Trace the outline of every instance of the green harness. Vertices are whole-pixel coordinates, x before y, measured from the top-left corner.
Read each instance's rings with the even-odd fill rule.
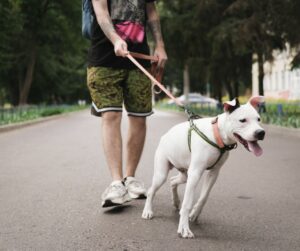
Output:
[[[194,124],[192,117],[190,120],[189,118],[190,126],[188,133],[188,144],[190,152],[191,152],[191,141],[192,131],[193,131],[199,135],[197,136],[199,136],[209,144],[212,146],[216,148],[220,151],[220,154],[218,158],[214,164],[206,169],[207,170],[211,170],[219,161],[222,157],[225,152],[236,148],[237,146],[237,144],[236,143],[231,145],[224,145],[224,147],[223,148],[219,147],[216,143],[212,142],[204,133],[200,131],[198,127]],[[214,123],[218,122],[217,121],[217,117],[215,121]]]

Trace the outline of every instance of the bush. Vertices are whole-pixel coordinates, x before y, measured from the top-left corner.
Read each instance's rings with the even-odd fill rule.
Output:
[[[39,118],[40,117],[44,117],[51,116],[68,112],[85,109],[88,106],[68,105],[60,105],[58,106],[28,106],[24,107],[8,108],[9,109],[4,108],[0,109],[0,125],[2,125],[20,122],[27,121]]]
[[[51,110],[47,110],[43,111],[40,115],[41,115],[41,117],[51,116],[63,113],[63,110],[61,109],[49,109]]]

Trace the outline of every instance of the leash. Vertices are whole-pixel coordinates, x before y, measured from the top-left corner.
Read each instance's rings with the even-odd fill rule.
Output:
[[[159,60],[155,57],[141,54],[137,53],[130,52],[127,56],[127,58],[139,68],[152,82],[153,84],[158,86],[161,90],[165,92],[165,94],[171,98],[177,105],[185,109],[185,107],[182,102],[181,102],[171,94],[172,93],[168,90],[155,78],[140,64],[137,61],[134,57],[136,57],[142,59],[146,59],[156,61],[158,61]]]
[[[155,62],[159,61],[157,57],[142,54],[140,53],[130,52],[127,54],[127,58],[134,64],[151,80],[153,84],[158,86],[161,90],[165,92],[165,94],[175,102],[179,107],[183,109],[188,116],[188,120],[190,124],[190,127],[188,133],[188,146],[191,153],[191,141],[192,131],[196,132],[202,139],[212,146],[216,148],[220,151],[220,155],[216,161],[213,165],[207,168],[207,170],[211,170],[220,160],[226,151],[229,151],[236,148],[238,144],[226,145],[224,144],[221,138],[218,127],[218,116],[212,122],[213,131],[215,139],[217,143],[215,143],[208,138],[204,133],[200,131],[198,127],[194,124],[193,120],[201,117],[195,114],[186,106],[171,94],[171,92],[166,89],[160,82],[161,78],[159,80],[150,74],[135,58],[150,60]]]
[[[153,84],[157,86],[171,99],[182,109],[184,110],[188,117],[188,120],[193,119],[202,118],[194,113],[185,105],[179,100],[172,95],[170,91],[165,88],[160,82],[162,78],[163,69],[160,70],[156,76],[156,78],[147,71],[135,58],[136,58],[153,61],[154,62],[158,62],[158,58],[157,57],[143,54],[134,52],[129,52],[129,54],[127,54],[127,58],[134,64],[151,80]]]

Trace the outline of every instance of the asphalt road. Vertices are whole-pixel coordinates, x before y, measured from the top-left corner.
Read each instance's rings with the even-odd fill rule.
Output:
[[[55,120],[0,134],[0,250],[156,250],[300,250],[300,138],[269,131],[263,144],[264,153],[259,159],[240,146],[231,155],[225,165],[197,224],[192,224],[191,228],[197,238],[190,240],[181,239],[177,235],[178,212],[172,208],[169,184],[165,184],[159,191],[154,202],[156,218],[148,222],[141,218],[144,201],[135,201],[123,207],[103,210],[100,206],[101,193],[110,182],[110,176],[103,157],[100,133],[100,120],[89,115],[88,111],[71,114]],[[185,120],[184,116],[173,113],[156,112],[148,121],[148,134],[145,148],[137,175],[149,187],[153,171],[153,156],[160,137],[165,132],[173,125]],[[123,129],[125,134],[127,125],[124,118]],[[182,196],[184,187],[179,191]]]

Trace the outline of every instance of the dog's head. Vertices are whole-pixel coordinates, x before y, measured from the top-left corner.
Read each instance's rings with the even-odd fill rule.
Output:
[[[232,141],[239,142],[249,151],[254,153],[256,156],[260,156],[263,152],[261,148],[258,143],[258,140],[263,140],[265,135],[265,131],[260,125],[260,116],[257,110],[260,104],[264,103],[264,97],[262,96],[251,97],[247,104],[241,105],[237,99],[224,103],[224,110],[227,114],[225,126],[226,131],[228,136]]]

